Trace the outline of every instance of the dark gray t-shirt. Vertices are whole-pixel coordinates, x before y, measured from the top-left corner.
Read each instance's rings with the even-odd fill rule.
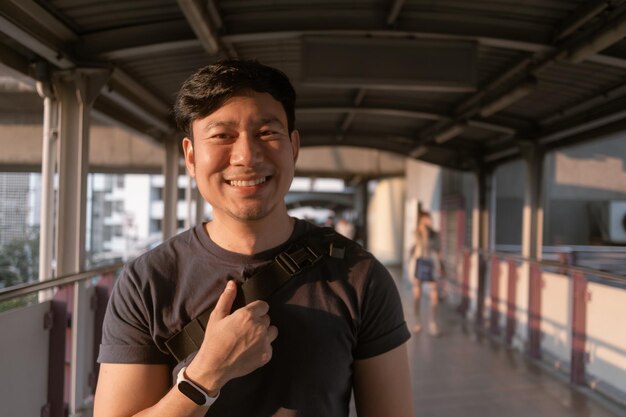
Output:
[[[206,416],[271,416],[280,411],[295,410],[297,416],[347,417],[352,383],[352,365],[354,360],[369,358],[386,352],[404,343],[410,336],[405,323],[400,299],[394,282],[385,267],[370,254],[356,245],[349,245],[344,259],[326,258],[289,281],[269,298],[271,322],[279,329],[279,336],[273,343],[273,357],[269,363],[248,375],[232,380],[223,387],[219,398],[210,409]],[[175,364],[165,345],[165,341],[202,312],[215,304],[229,279],[242,280],[284,250],[295,240],[315,227],[308,222],[297,221],[289,241],[279,247],[250,256],[229,252],[216,245],[209,237],[201,225],[182,233],[127,264],[115,286],[106,313],[98,362],[113,363]]]

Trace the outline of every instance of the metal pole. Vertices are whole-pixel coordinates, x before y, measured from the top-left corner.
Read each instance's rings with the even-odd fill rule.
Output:
[[[543,222],[542,199],[542,183],[544,152],[537,144],[521,144],[521,150],[526,166],[526,183],[524,199],[522,234],[522,257],[530,259],[528,271],[528,352],[531,357],[537,358],[541,357],[541,308],[542,272],[540,262],[542,256]]]
[[[58,136],[58,129],[57,131],[59,103],[51,94],[51,88],[49,86],[37,90],[45,91],[44,104],[43,140],[42,151],[41,194],[40,228],[39,247],[39,281],[43,281],[53,277],[53,248],[54,238],[53,233],[54,211],[54,182],[56,155],[56,144]],[[39,301],[44,301],[52,295],[51,291],[39,293]]]
[[[178,184],[179,162],[179,144],[177,140],[173,139],[166,141],[165,148],[164,174],[165,180],[163,196],[164,213],[163,218],[163,240],[166,240],[176,234],[177,228],[177,204]]]
[[[477,223],[474,230],[474,241],[479,249],[477,270],[478,282],[476,311],[475,322],[478,328],[482,328],[484,320],[484,311],[486,288],[488,255],[490,235],[490,224],[489,195],[491,191],[490,182],[492,178],[491,173],[485,167],[481,167],[476,174],[476,190],[477,194],[476,203],[477,214],[476,217]]]
[[[195,224],[194,218],[195,210],[195,204],[192,205],[193,197],[193,180],[190,175],[186,175],[185,200],[185,209],[186,213],[185,220],[185,229],[189,229],[191,227]]]
[[[85,262],[87,178],[89,159],[89,138],[90,112],[95,99],[110,76],[111,69],[78,69],[53,73],[53,82],[60,104],[58,153],[59,157],[59,190],[56,215],[57,221],[56,257],[57,263],[56,274],[63,275],[77,273],[84,269]],[[88,297],[91,291],[84,282],[74,283],[72,312],[69,416],[81,416],[88,400],[93,395],[89,387],[88,374],[93,365],[92,352],[84,349],[79,350],[78,345],[92,337],[94,329],[88,316],[93,315]]]
[[[196,185],[195,190],[196,211],[195,216],[196,220],[196,224],[201,224],[205,219],[205,202],[204,198],[201,194]]]

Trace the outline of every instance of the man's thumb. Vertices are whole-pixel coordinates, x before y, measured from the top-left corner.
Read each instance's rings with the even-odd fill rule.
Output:
[[[215,316],[216,319],[220,319],[230,315],[233,303],[236,297],[237,292],[236,283],[232,280],[228,280],[225,289],[218,300],[211,316]]]

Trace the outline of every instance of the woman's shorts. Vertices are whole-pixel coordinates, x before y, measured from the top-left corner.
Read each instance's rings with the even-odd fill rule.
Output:
[[[417,258],[415,268],[415,279],[422,281],[434,281],[434,264],[433,260],[426,258]]]

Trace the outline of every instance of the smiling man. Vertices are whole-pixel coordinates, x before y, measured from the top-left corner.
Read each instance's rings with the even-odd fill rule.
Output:
[[[106,313],[99,359],[101,365],[95,401],[95,417],[148,416],[286,416],[347,417],[353,392],[358,416],[413,417],[409,371],[405,343],[409,337],[396,287],[386,269],[371,255],[357,245],[331,231],[288,216],[284,199],[293,178],[301,141],[295,126],[295,91],[284,73],[254,61],[228,60],[200,69],[183,84],[175,105],[177,123],[186,136],[182,142],[187,168],[202,195],[213,206],[213,220],[190,229],[127,264],[116,284]]]

